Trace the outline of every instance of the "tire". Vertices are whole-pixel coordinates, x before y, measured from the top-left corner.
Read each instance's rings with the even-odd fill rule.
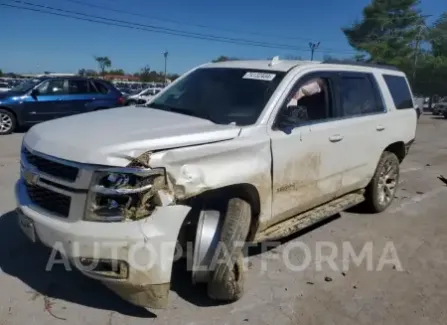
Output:
[[[244,270],[243,249],[242,245],[237,245],[237,243],[245,242],[247,238],[250,226],[251,214],[251,207],[249,203],[239,198],[233,198],[228,201],[227,210],[223,220],[220,234],[219,243],[224,249],[217,249],[213,260],[217,262],[211,272],[207,288],[208,296],[212,299],[222,301],[230,302],[238,300],[243,295],[245,278]]]
[[[128,106],[135,105],[138,103],[134,100],[129,100],[126,104]]]
[[[400,170],[400,163],[398,157],[392,152],[385,151],[383,152],[378,164],[374,175],[371,181],[366,188],[364,206],[367,212],[372,213],[379,213],[387,209],[393,201],[399,180]],[[394,170],[393,176],[389,178],[384,182],[383,175],[390,167]],[[388,186],[381,185],[388,182]],[[388,191],[388,195],[384,194]],[[383,191],[381,188],[383,186]]]
[[[15,116],[14,115],[14,114],[9,111],[4,109],[0,109],[0,135],[4,135],[11,134],[15,129],[17,125],[17,121]]]

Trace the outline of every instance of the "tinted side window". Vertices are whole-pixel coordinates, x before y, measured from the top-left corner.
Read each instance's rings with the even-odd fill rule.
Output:
[[[341,100],[342,116],[346,117],[349,116],[354,116],[363,115],[381,112],[384,111],[377,97],[373,83],[367,75],[357,75],[353,76],[349,75],[350,76],[342,76],[340,79],[339,89],[340,89]]]
[[[94,85],[95,85],[99,93],[106,94],[110,91],[109,90],[105,85],[98,81],[94,81]]]
[[[69,94],[87,94],[92,92],[90,88],[89,82],[86,80],[69,80],[68,83]]]
[[[65,94],[67,93],[66,84],[66,80],[62,79],[54,79],[43,82],[38,88],[37,88],[39,92],[39,95],[56,95]]]
[[[406,109],[413,108],[413,102],[411,94],[407,83],[404,77],[388,75],[383,75],[384,78],[393,99],[395,105],[397,109]]]

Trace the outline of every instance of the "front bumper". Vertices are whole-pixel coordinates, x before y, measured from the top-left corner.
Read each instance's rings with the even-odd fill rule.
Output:
[[[135,304],[147,307],[160,308],[166,304],[175,250],[178,234],[185,218],[190,211],[190,207],[180,205],[157,207],[150,217],[137,221],[104,223],[86,221],[76,218],[76,220],[57,217],[33,205],[29,197],[23,179],[16,182],[15,193],[19,215],[32,223],[35,237],[45,245],[58,251],[67,258],[85,275],[101,281],[125,299]],[[127,272],[118,275],[98,270],[80,263],[86,259],[90,261],[117,261],[123,265],[127,266]]]

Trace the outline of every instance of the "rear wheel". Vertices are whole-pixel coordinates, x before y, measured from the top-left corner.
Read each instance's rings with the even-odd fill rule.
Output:
[[[0,109],[0,135],[4,135],[9,134],[13,132],[16,126],[17,122],[15,116],[10,112],[4,109]]]
[[[366,199],[364,204],[369,213],[378,213],[383,211],[390,206],[394,198],[396,192],[399,179],[400,165],[399,160],[395,154],[391,152],[385,151],[382,155],[377,166],[374,176],[366,189],[365,197]]]

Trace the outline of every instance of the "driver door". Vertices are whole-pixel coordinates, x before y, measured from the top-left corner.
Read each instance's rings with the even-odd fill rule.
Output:
[[[342,174],[344,170],[344,155],[349,154],[348,149],[343,143],[340,122],[336,118],[336,108],[338,101],[334,93],[334,86],[335,74],[328,72],[319,72],[306,75],[298,79],[281,105],[270,133],[273,164],[273,188],[272,217],[270,225],[280,222],[312,208],[334,199],[342,180]],[[322,86],[319,94],[297,100],[297,95],[301,90],[303,86],[307,86],[311,80],[318,80]],[[295,108],[288,106],[294,101]]]

